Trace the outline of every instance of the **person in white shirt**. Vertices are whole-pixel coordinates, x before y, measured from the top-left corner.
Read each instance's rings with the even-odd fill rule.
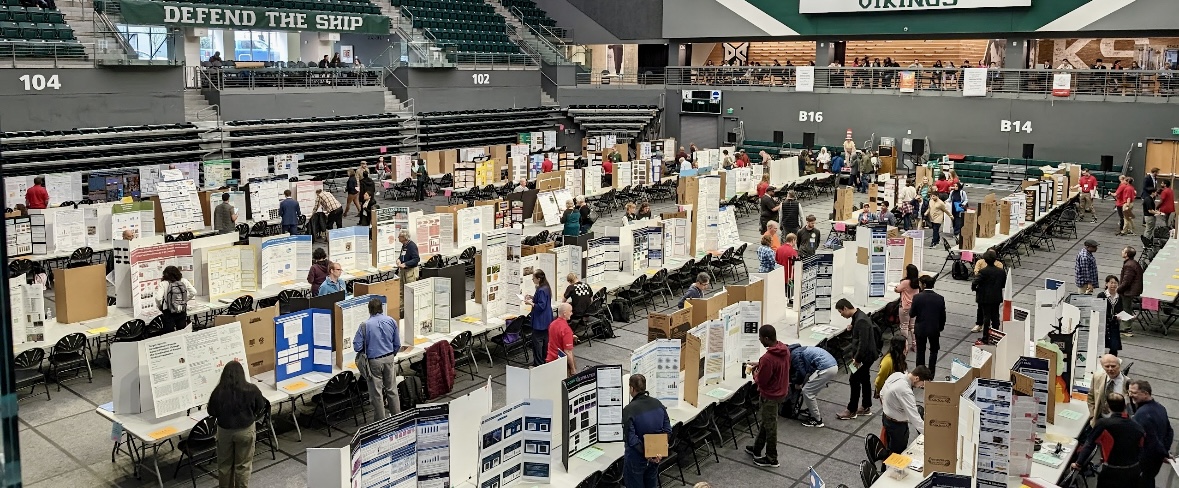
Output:
[[[819,171],[826,171],[830,168],[831,155],[828,151],[826,147],[822,147],[819,152],[816,158],[819,165]]]
[[[908,447],[910,424],[920,434],[923,430],[923,420],[917,408],[914,388],[923,388],[925,383],[933,379],[933,373],[925,366],[918,366],[909,372],[895,372],[887,378],[880,392],[880,398],[883,409],[882,420],[885,436],[885,443],[890,452],[900,454]]]
[[[692,163],[685,158],[680,158],[680,172],[682,173],[693,169]]]
[[[162,333],[167,333],[183,329],[187,326],[187,304],[196,296],[197,292],[191,282],[182,276],[180,269],[175,266],[167,266],[164,270],[154,295],[155,302],[162,317]]]

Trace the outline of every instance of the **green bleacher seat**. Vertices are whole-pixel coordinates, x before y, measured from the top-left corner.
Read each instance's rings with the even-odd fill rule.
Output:
[[[10,21],[0,22],[0,38],[11,39],[20,39],[20,31],[17,23]]]

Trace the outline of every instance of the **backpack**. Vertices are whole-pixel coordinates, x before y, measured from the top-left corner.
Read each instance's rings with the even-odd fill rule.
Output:
[[[874,324],[872,328],[874,341],[878,354],[885,352],[884,345],[885,347],[882,328],[878,325]]]
[[[186,311],[188,298],[187,291],[182,281],[171,282],[162,302],[157,303],[157,307],[160,312],[178,313],[182,313]]]
[[[958,280],[966,280],[970,279],[972,272],[971,268],[963,261],[955,261],[952,266],[951,273],[952,278]]]
[[[401,383],[398,384],[398,393],[402,411],[413,409],[420,404],[425,402],[425,396],[422,381],[418,376],[406,375]]]

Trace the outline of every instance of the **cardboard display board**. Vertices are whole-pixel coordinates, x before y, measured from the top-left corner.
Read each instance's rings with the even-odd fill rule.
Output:
[[[648,341],[653,341],[661,339],[683,339],[688,330],[692,328],[692,311],[689,307],[674,311],[670,314],[654,313],[648,314]]]
[[[264,308],[234,316],[220,315],[214,317],[214,326],[236,323],[240,324],[242,338],[245,350],[248,372],[249,376],[256,376],[274,370],[276,357],[275,348],[275,318],[278,313],[278,305]]]
[[[288,384],[279,387],[298,390],[288,381],[308,373],[315,372],[332,374],[332,312],[325,309],[307,309],[275,317],[275,375],[276,385]]]
[[[960,234],[960,239],[959,246],[961,250],[973,250],[975,243],[975,234],[977,227],[977,220],[978,214],[972,209],[967,211],[962,215],[963,221],[963,225]]]
[[[980,374],[979,370],[971,369],[961,378],[954,382],[946,382],[934,381],[926,382],[924,390],[925,420],[924,430],[925,440],[923,475],[927,476],[934,472],[958,472],[957,469],[964,464],[973,467],[974,450],[966,448],[962,441],[972,439],[977,442],[979,429],[977,408],[962,407],[968,403],[973,407],[973,402],[963,401],[962,394]],[[970,463],[965,459],[959,459],[960,456],[969,457]],[[962,412],[968,413],[963,417]]]
[[[395,278],[389,280],[373,283],[364,283],[358,282],[354,284],[354,296],[373,295],[384,297],[386,300],[386,313],[392,317],[400,321],[401,317],[397,311],[401,309],[401,296],[402,288],[400,279]]]
[[[721,309],[728,305],[728,298],[725,291],[721,291],[710,297],[698,299],[692,298],[686,301],[692,306],[688,307],[691,311],[691,320],[690,325],[693,327],[710,320],[715,320],[719,318],[719,314]],[[760,310],[757,318],[760,322]]]
[[[521,483],[538,484],[547,484],[552,477],[551,452],[553,445],[552,400],[529,399],[502,408],[482,418],[479,430],[479,459],[478,486],[505,488]]]
[[[95,264],[89,266],[70,268],[59,268],[53,269],[55,288],[55,309],[58,322],[63,324],[79,322],[107,316],[106,273],[104,264]]]
[[[562,462],[568,470],[569,457],[598,443],[618,442],[623,441],[622,415],[625,392],[621,365],[604,365],[588,368],[562,381],[562,421],[567,427],[562,445]]]
[[[265,288],[277,285],[285,285],[304,280],[311,263],[312,249],[312,235],[281,235],[262,238],[251,238],[250,243],[260,249],[257,255],[258,263],[256,267],[259,271],[259,288]]]

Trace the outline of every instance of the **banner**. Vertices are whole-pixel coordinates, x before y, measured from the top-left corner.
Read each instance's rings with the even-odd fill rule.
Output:
[[[800,66],[796,68],[797,80],[796,91],[801,92],[814,92],[814,66]]]
[[[1028,7],[1032,4],[1031,0],[960,0],[940,2],[935,1],[923,2],[885,1],[885,2],[866,0],[799,0],[799,14],[806,14],[845,12],[879,13],[916,10],[921,11],[936,11],[952,9],[993,8],[1008,7]]]
[[[1071,94],[1071,73],[1055,73],[1053,78],[1052,95],[1055,97],[1069,97]]]
[[[901,93],[914,93],[916,82],[915,77],[915,73],[911,71],[900,71],[899,88]]]
[[[127,24],[150,25],[173,25],[265,30],[309,31],[316,32],[341,32],[371,34],[389,34],[389,20],[386,16],[369,14],[308,11],[270,8],[226,7],[211,5],[171,3],[144,0],[122,0],[121,12]]]
[[[965,68],[962,80],[963,97],[981,97],[986,96],[987,88],[987,78],[988,70],[985,68]]]

